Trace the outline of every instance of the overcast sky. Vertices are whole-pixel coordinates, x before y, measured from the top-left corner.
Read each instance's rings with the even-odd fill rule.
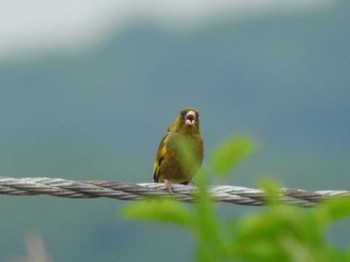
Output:
[[[306,11],[324,7],[336,1],[328,0],[223,0],[218,1],[210,0],[150,0],[146,1],[142,0],[48,0],[0,0],[0,62],[6,60],[14,58],[18,59],[31,57],[41,53],[53,50],[67,52],[81,50],[107,38],[111,33],[121,29],[127,25],[141,19],[148,20],[168,28],[181,27],[190,28],[194,26],[198,26],[223,17],[243,18],[265,15],[278,12],[295,12]]]

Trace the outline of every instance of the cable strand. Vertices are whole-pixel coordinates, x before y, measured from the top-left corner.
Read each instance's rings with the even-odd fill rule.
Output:
[[[163,183],[140,183],[136,184],[101,180],[83,180],[77,181],[58,178],[39,177],[17,178],[6,177],[0,176],[0,194],[5,195],[27,196],[40,195],[49,195],[57,197],[74,198],[109,198],[123,200],[140,200],[150,196],[166,196],[175,198],[180,201],[185,202],[195,202],[195,195],[198,190],[197,186],[174,184],[171,194]],[[223,185],[219,185],[209,187],[210,194],[214,201],[240,205],[259,206],[265,205],[265,194],[262,190],[237,186]],[[306,207],[313,207],[321,201],[339,196],[350,197],[350,191],[342,190],[331,190],[309,191],[298,189],[282,188],[280,192],[280,199],[284,202],[290,204],[294,204]]]

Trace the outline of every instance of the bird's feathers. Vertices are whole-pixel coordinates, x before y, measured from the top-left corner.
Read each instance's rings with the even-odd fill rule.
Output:
[[[155,182],[166,182],[187,184],[192,178],[198,170],[203,158],[203,141],[199,127],[199,114],[194,108],[186,108],[181,110],[179,115],[173,123],[168,127],[167,132],[162,139],[159,145],[154,165],[154,171],[153,178]],[[191,149],[191,157],[195,162],[190,165],[189,167],[185,166],[181,158],[181,154],[177,148],[179,141],[184,141],[184,139]]]

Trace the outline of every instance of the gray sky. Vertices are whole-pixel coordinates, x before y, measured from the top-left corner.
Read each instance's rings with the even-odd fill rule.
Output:
[[[146,1],[140,0],[56,0],[0,0],[0,61],[16,59],[26,59],[50,51],[70,52],[84,49],[106,39],[111,33],[122,29],[128,24],[142,20],[147,20],[162,26],[170,28],[178,27],[189,28],[202,25],[216,19],[224,17],[238,18],[237,19],[271,14],[275,12],[296,12],[324,7],[335,2],[330,0],[224,0],[217,1],[211,0],[150,0]]]

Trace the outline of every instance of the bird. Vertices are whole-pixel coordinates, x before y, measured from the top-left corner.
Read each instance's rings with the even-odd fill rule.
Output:
[[[189,108],[183,108],[173,123],[169,125],[166,133],[161,140],[155,157],[153,179],[155,183],[164,183],[169,191],[170,192],[172,187],[172,183],[187,185],[200,168],[203,158],[204,153],[203,142],[203,138],[200,131],[199,113],[196,109],[188,107]],[[179,148],[179,144],[184,141],[186,144],[186,148],[190,156],[187,155],[187,159],[183,159],[186,155]]]

